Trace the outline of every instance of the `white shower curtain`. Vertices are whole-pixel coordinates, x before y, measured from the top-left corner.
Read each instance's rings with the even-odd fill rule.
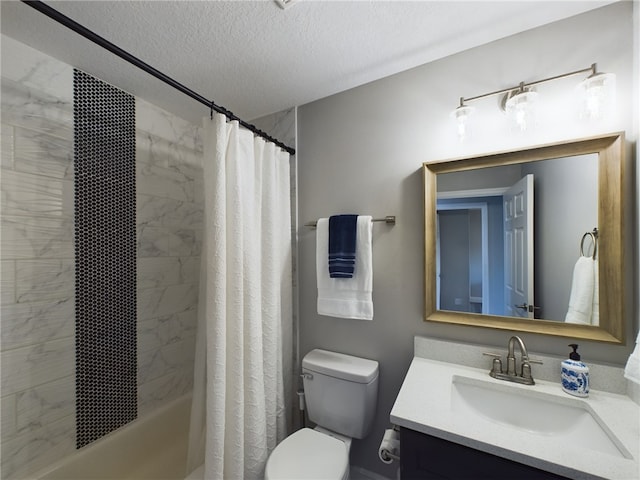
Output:
[[[216,115],[212,120],[204,119],[204,157],[205,215],[201,261],[200,290],[194,386],[189,447],[188,470],[192,471],[204,462],[204,479],[250,479],[262,477],[268,455],[287,434],[286,416],[291,405],[292,337],[292,289],[289,154],[257,137],[234,122],[227,123],[224,115]]]

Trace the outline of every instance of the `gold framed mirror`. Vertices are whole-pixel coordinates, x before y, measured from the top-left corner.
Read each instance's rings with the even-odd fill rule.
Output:
[[[425,321],[474,326],[568,337],[613,343],[624,343],[624,267],[623,254],[624,238],[623,211],[625,190],[624,175],[624,132],[509,151],[435,162],[423,163],[425,215]],[[596,320],[593,324],[578,322],[573,323],[556,309],[550,317],[534,313],[544,308],[537,305],[538,299],[530,286],[531,298],[513,303],[507,287],[501,297],[496,293],[492,301],[496,305],[507,305],[497,312],[488,310],[489,297],[477,297],[469,290],[469,300],[456,298],[456,304],[480,302],[466,311],[458,311],[444,302],[441,287],[441,278],[456,276],[441,271],[440,218],[438,213],[453,207],[443,207],[441,197],[446,195],[438,190],[438,184],[464,184],[469,196],[478,195],[481,189],[476,185],[467,185],[472,177],[497,177],[498,168],[525,171],[534,170],[566,160],[593,163],[594,176],[590,202],[593,207],[593,223],[597,220],[596,230],[584,229],[585,233],[597,233],[597,255],[593,252],[595,279],[594,309]],[[504,233],[503,244],[510,253],[504,254],[503,269],[504,284],[515,284],[514,279],[523,277],[517,267],[507,266],[518,248],[525,251],[525,260],[516,260],[516,264],[528,263],[533,266],[533,251],[536,251],[535,281],[530,280],[541,289],[562,276],[568,279],[570,291],[574,271],[538,277],[539,266],[546,250],[535,250],[533,242],[528,248],[520,248],[521,243],[513,243],[511,233]],[[576,240],[571,254],[558,253],[575,261],[583,252],[585,236],[571,235]],[[538,220],[537,209],[528,222],[531,231],[525,235],[533,240]],[[501,212],[507,212],[514,206],[501,195],[499,202]],[[484,248],[484,255],[479,263],[484,268],[491,264]],[[474,203],[467,199],[459,203],[473,209]],[[534,183],[533,175],[526,175],[531,189]],[[488,289],[486,278],[493,278],[485,273],[484,295]],[[567,305],[569,293],[560,301]],[[548,240],[546,245],[554,245],[556,240]],[[448,174],[458,174],[457,180],[451,181],[454,177]],[[493,192],[505,192],[506,186]],[[533,210],[534,202],[531,198],[528,202]],[[564,184],[578,183],[577,179]],[[550,290],[561,290],[551,285]],[[485,231],[483,238],[489,238]],[[444,241],[445,246],[452,242]]]

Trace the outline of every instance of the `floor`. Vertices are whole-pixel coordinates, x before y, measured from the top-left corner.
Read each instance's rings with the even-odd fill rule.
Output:
[[[399,479],[399,467],[398,470],[398,476],[392,479],[356,466],[351,466],[349,480],[394,480]]]

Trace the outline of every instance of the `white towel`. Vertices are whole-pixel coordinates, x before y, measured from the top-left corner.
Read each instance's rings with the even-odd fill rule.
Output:
[[[629,358],[625,367],[624,374],[625,378],[635,383],[640,384],[640,331],[636,340],[636,344],[634,349],[632,353]]]
[[[318,294],[317,305],[318,314],[335,317],[368,320],[373,320],[373,309],[372,294],[373,280],[372,257],[372,216],[358,216],[357,223],[356,257],[354,274],[352,278],[330,278],[327,259],[328,253],[328,218],[318,219],[316,237],[316,261]]]
[[[569,323],[591,325],[591,321],[594,297],[594,260],[590,257],[586,257],[580,256],[577,261],[574,268],[572,285],[568,311],[565,318],[565,322]]]
[[[594,284],[593,295],[592,308],[591,325],[595,326],[599,326],[599,278],[598,261],[594,259],[593,263],[594,273]]]

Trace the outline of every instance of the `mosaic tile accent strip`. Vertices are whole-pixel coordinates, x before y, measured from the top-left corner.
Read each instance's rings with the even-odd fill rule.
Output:
[[[74,70],[74,133],[76,301],[76,446],[80,448],[135,419],[137,415],[136,263],[135,101],[134,97],[79,70]]]

